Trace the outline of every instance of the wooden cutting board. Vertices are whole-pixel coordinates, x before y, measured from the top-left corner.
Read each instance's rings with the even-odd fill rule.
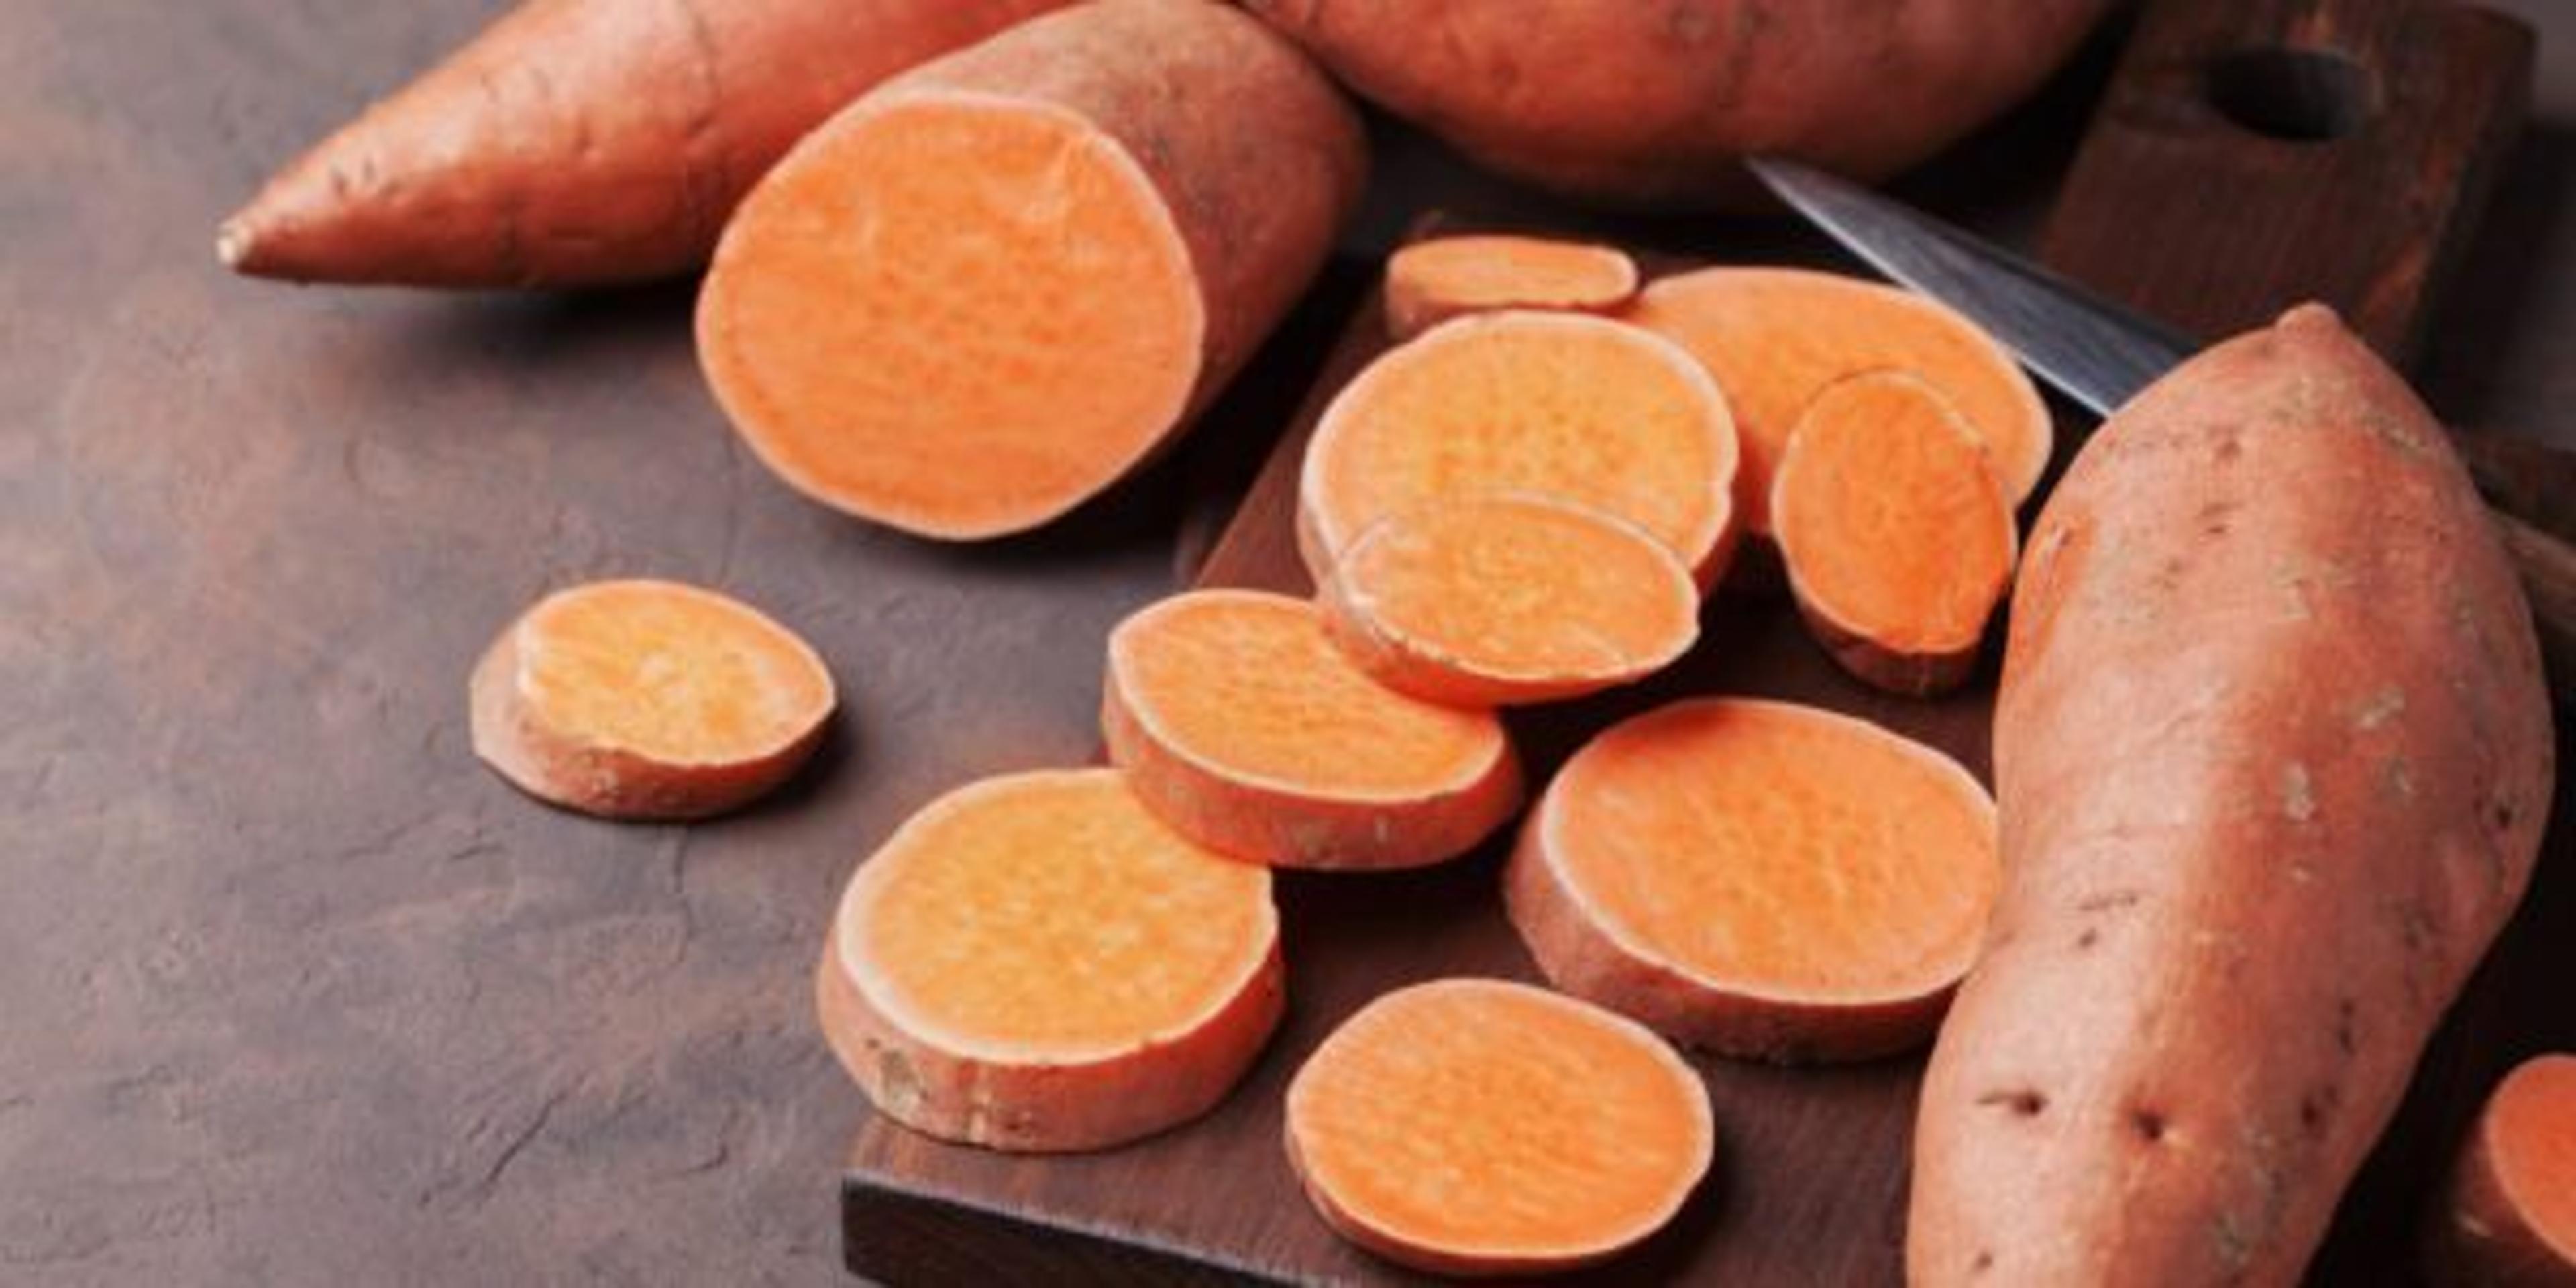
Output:
[[[2519,124],[2531,53],[2527,32],[2487,13],[2435,3],[2169,0],[2141,16],[2041,242],[2052,263],[2186,327],[2213,334],[2257,324],[2299,298],[2327,299],[2392,356],[2409,355],[2442,276],[2482,212],[2490,177]],[[1291,1014],[1246,1085],[1205,1120],[1134,1147],[1091,1156],[1030,1160],[947,1146],[872,1120],[856,1140],[842,1188],[846,1261],[853,1271],[888,1283],[1186,1283],[1243,1278],[1393,1284],[1412,1278],[1339,1242],[1312,1216],[1280,1151],[1282,1089],[1293,1070],[1335,1024],[1371,997],[1407,982],[1452,975],[1536,976],[1501,915],[1494,889],[1499,843],[1471,859],[1428,872],[1372,877],[1286,875],[1281,882]],[[1787,1070],[1702,1058],[1722,1137],[1713,1179],[1665,1233],[1594,1276],[1600,1282],[1859,1284],[1898,1282],[1917,1057],[1852,1067]],[[1994,658],[1966,693],[1933,703],[1862,689],[1831,665],[1780,601],[1718,596],[1707,611],[1702,648],[1644,687],[1515,719],[1515,732],[1539,776],[1602,725],[1681,695],[1727,693],[1781,696],[1859,715],[1945,749],[1985,777]],[[2402,1280],[2407,1231],[2433,1156],[2491,1070],[2499,1013],[2475,992],[2430,1055],[2402,1120],[2352,1198],[2317,1276],[2332,1283]],[[1374,303],[1358,313],[1205,566],[1199,583],[1307,593],[1291,523],[1297,466],[1314,421],[1332,394],[1385,345]],[[2558,873],[2576,862],[2562,823],[2543,862]],[[2537,950],[2509,941],[2483,980]],[[2576,944],[2553,950],[2563,971]]]

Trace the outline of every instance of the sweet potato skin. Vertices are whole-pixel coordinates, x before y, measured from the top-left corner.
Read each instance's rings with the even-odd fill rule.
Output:
[[[2007,881],[1983,958],[1961,990],[1934,1050],[1918,1120],[1907,1257],[1913,1283],[2292,1284],[2303,1273],[2347,1181],[2395,1109],[2425,1038],[2525,889],[2547,811],[2554,745],[2528,610],[2464,472],[2414,394],[2323,309],[2309,306],[2198,357],[2125,407],[2071,467],[2033,533],[2015,598],[1994,738]]]

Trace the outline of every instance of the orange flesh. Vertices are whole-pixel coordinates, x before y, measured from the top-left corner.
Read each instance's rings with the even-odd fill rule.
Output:
[[[2499,1183],[2532,1228],[2563,1260],[2576,1265],[2576,1056],[2556,1055],[2535,1058],[2516,1068],[2496,1092],[2487,1137]]]
[[[1955,981],[1972,959],[2001,878],[1992,801],[1957,765],[1870,725],[1808,708],[1750,700],[1715,699],[1677,703],[1605,731],[1566,764],[1541,805],[1546,852],[1568,886],[1618,940],[1717,988],[1741,994],[1808,1001],[1863,1002],[1920,996]]]
[[[1444,237],[1413,243],[1396,251],[1389,261],[1387,275],[1424,301],[1453,312],[1522,306],[1597,309],[1610,308],[1627,299],[1637,288],[1637,271],[1626,255],[1610,247],[1526,237],[1487,235]]]
[[[986,781],[951,793],[912,819],[863,867],[840,913],[836,939],[851,978],[911,1029],[942,1034],[951,1050],[1036,1053],[1065,1058],[1116,1054],[1152,1038],[1185,1033],[1241,992],[1264,960],[1277,930],[1267,869],[1219,858],[1163,827],[1138,803],[1114,770],[1036,772]]]
[[[1434,505],[1386,520],[1363,535],[1337,570],[1347,596],[1376,628],[1479,675],[1540,678],[1612,675],[1663,665],[1687,649],[1697,633],[1698,594],[1687,570],[1670,551],[1634,525],[1567,503],[1539,496],[1493,495]]]
[[[1346,658],[1327,636],[1319,611],[1306,601],[1258,592],[1200,591],[1171,597],[1118,627],[1109,646],[1122,690],[1136,715],[1168,746],[1234,776],[1250,776],[1303,791],[1408,798],[1475,780],[1504,754],[1505,733],[1492,713],[1454,710],[1406,698],[1378,685]]]
[[[1205,316],[1185,244],[1149,180],[1115,140],[1063,109],[969,96],[912,94],[851,118],[802,144],[747,200],[726,234],[700,301],[700,346],[716,393],[757,454],[797,487],[831,505],[936,536],[988,535],[1033,526],[1106,486],[1155,445],[1182,415],[1199,373]]]
[[[2007,497],[2016,506],[2028,496],[2046,466],[2052,430],[2036,388],[1990,338],[1945,308],[1902,290],[1825,273],[1782,269],[1715,268],[1666,278],[1647,286],[1625,317],[1678,341],[1709,369],[1731,404],[1745,453],[1740,493],[1748,529],[1768,534],[1770,479],[1799,414],[1826,385],[1864,371],[1892,368],[1916,373],[1949,397],[1985,442]]]
[[[1652,1033],[1591,1006],[1533,988],[1489,980],[1453,980],[1385,994],[1337,1029],[1298,1072],[1289,1092],[1289,1124],[1307,1181],[1359,1222],[1407,1244],[1467,1256],[1543,1258],[1609,1250],[1643,1236],[1669,1217],[1709,1165],[1714,1140],[1705,1093],[1697,1077]]]
[[[814,728],[834,704],[831,676],[811,650],[783,627],[734,600],[690,587],[652,580],[594,583],[558,593],[531,610],[516,628],[517,688],[542,724],[586,745],[625,750],[661,763],[722,765],[753,761],[778,751]]]
[[[1801,597],[1840,625],[1872,641],[1917,653],[1954,652],[1975,645],[2009,581],[2015,546],[2014,520],[1977,437],[1937,391],[1910,376],[1889,372],[1852,378],[1825,389],[1802,416],[1775,480],[1772,515],[1785,562]]]
[[[1560,496],[1636,523],[1695,568],[1711,556],[1728,522],[1737,448],[1723,398],[1684,353],[1635,328],[1585,315],[1503,312],[1453,321],[1381,357],[1346,388],[1326,411],[1305,463],[1300,495],[1325,553],[1336,555],[1371,523],[1432,501],[1500,491]]]

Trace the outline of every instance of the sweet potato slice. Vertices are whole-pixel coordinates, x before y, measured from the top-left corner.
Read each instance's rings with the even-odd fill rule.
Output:
[[[1511,235],[1461,235],[1426,239],[1402,247],[1390,257],[1386,270],[1384,309],[1389,335],[1400,343],[1461,314],[1511,308],[1604,312],[1624,304],[1637,292],[1637,266],[1625,252],[1604,245]]]
[[[1378,358],[1337,395],[1322,415],[1302,466],[1298,522],[1301,554],[1320,585],[1339,554],[1372,522],[1429,502],[1496,490],[1553,494],[1629,520],[1667,544],[1706,586],[1721,570],[1732,548],[1737,445],[1726,401],[1706,371],[1677,346],[1641,328],[1587,315],[1508,311],[1458,319]]]
[[[1472,707],[1540,702],[1576,696],[1642,678],[1680,658],[1696,639],[1699,595],[1688,568],[1665,546],[1631,522],[1545,495],[1504,493],[1435,503],[1382,520],[1360,535],[1327,580],[1319,600],[1332,636],[1362,669],[1387,687],[1431,702]]]
[[[1828,385],[1800,416],[1775,471],[1769,511],[1794,598],[1812,632],[1845,668],[1873,685],[1900,693],[1926,695],[1952,690],[1968,677],[1992,612],[2009,588],[2017,541],[2015,519],[1978,436],[1941,392],[1909,374],[1882,370]]]
[[[1399,694],[1375,683],[1331,643],[1318,610],[1306,601],[1252,591],[1203,590],[1172,597],[1130,616],[1110,634],[1103,704],[1103,730],[1111,761],[1127,771],[1138,795],[1174,828],[1213,848],[1249,861],[1292,867],[1373,869],[1416,866],[1455,857],[1495,829],[1520,805],[1522,786],[1518,759],[1493,713],[1446,708]]]
[[[1606,730],[1566,763],[1532,811],[1504,875],[1507,913],[1542,970],[1557,987],[1629,1015],[1680,1041],[1726,1054],[1785,1062],[1852,1060],[1896,1052],[1930,1039],[1953,987],[1972,962],[2000,879],[1994,806],[1983,788],[1947,756],[1855,719],[1791,704],[1732,698],[1679,701]]]
[[[1042,17],[900,77],[859,99],[800,143],[746,198],[720,242],[697,309],[700,358],[719,402],[755,453],[786,481],[820,502],[922,535],[963,540],[1031,529],[1104,489],[1155,451],[1237,369],[1318,268],[1365,175],[1365,143],[1351,109],[1297,51],[1237,10],[1196,0],[1106,0]]]
[[[1672,1218],[1708,1170],[1716,1150],[1712,1114],[1701,1078],[1652,1032],[1595,1007],[1533,987],[1489,979],[1449,979],[1403,988],[1372,1001],[1326,1039],[1293,1078],[1285,1104],[1287,1152],[1313,1203],[1335,1231],[1379,1255],[1415,1268],[1451,1275],[1543,1273],[1601,1261],[1649,1236]]]
[[[944,795],[904,824],[860,867],[843,896],[818,982],[819,1014],[832,1049],[881,1113],[929,1135],[1005,1151],[1084,1151],[1129,1142],[1193,1118],[1218,1103],[1252,1062],[1283,1011],[1284,983],[1269,872],[1206,852],[1152,818],[1114,770],[1032,771],[986,780]]]
[[[2455,1173],[2431,1247],[2433,1280],[2453,1288],[2569,1288],[2576,1283],[2576,1054],[2539,1055],[2515,1068],[2494,1091],[2474,1126]]]
[[[2049,463],[2053,427],[2034,385],[2009,355],[1964,317],[1926,298],[1884,285],[1812,270],[1718,267],[1671,276],[1649,284],[1624,316],[1681,343],[1712,372],[1733,408],[1745,455],[1737,493],[1747,531],[1767,536],[1772,530],[1768,504],[1772,477],[1800,413],[1825,387],[1844,377],[1883,367],[1916,373],[1950,398],[1984,441],[2007,498],[2016,506],[2028,497]]]
[[[622,580],[586,584],[549,595],[504,630],[474,670],[469,688],[471,737],[475,753],[510,782],[540,799],[587,813],[621,819],[688,819],[719,813],[745,804],[789,778],[819,744],[836,700],[833,680],[818,655],[790,631],[740,602],[710,591],[666,581]]]

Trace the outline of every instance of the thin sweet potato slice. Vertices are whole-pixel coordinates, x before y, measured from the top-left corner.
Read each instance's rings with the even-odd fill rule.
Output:
[[[1785,1062],[1864,1059],[1905,1049],[1930,1039],[1953,988],[1972,962],[2000,880],[1994,804],[1981,786],[1948,757],[1856,719],[1787,703],[1727,698],[1679,701],[1606,730],[1567,762],[1532,811],[1505,874],[1506,911],[1543,972],[1559,988],[1622,1012],[1680,1041],[1726,1054]]]
[[[783,626],[728,596],[668,581],[622,580],[587,584],[550,594],[503,631],[474,670],[469,687],[471,738],[476,753],[507,780],[540,799],[582,812],[621,819],[683,819],[707,816],[744,805],[790,777],[818,746],[836,701],[832,676],[812,649]]]
[[[1775,471],[1769,510],[1793,595],[1810,629],[1845,668],[1874,686],[1924,696],[1953,689],[1968,677],[1989,619],[2009,588],[2017,541],[2014,515],[1976,433],[1940,391],[1908,374],[1886,370],[1852,377],[1825,388],[1801,415]]]
[[[1505,821],[1521,804],[1522,783],[1517,756],[1495,715],[1425,703],[1377,685],[1330,641],[1319,610],[1306,601],[1253,591],[1203,590],[1172,597],[1130,616],[1110,634],[1103,704],[1103,734],[1111,761],[1127,771],[1139,798],[1177,830],[1214,849],[1249,861],[1291,867],[1378,869],[1425,865],[1461,854]]]
[[[1589,693],[1651,674],[1683,655],[1696,639],[1699,595],[1689,570],[1667,547],[1633,524],[1570,501],[1536,494],[1487,494],[1391,515],[1360,535],[1327,580],[1319,600],[1333,638],[1361,668],[1385,686],[1428,701],[1470,707],[1542,702]]]
[[[1458,319],[1378,358],[1335,397],[1320,420],[1302,467],[1298,522],[1301,554],[1320,585],[1341,551],[1377,520],[1433,501],[1495,491],[1550,493],[1629,520],[1667,544],[1705,586],[1717,576],[1732,551],[1737,444],[1726,400],[1705,370],[1677,346],[1643,329],[1588,315],[1506,311]]]
[[[1701,1078],[1653,1033],[1596,1007],[1533,987],[1489,979],[1447,979],[1382,995],[1341,1025],[1299,1069],[1286,1096],[1286,1142],[1291,1163],[1320,1214],[1337,1232],[1381,1256],[1418,1269],[1454,1275],[1543,1273],[1601,1261],[1649,1236],[1672,1218],[1708,1170],[1716,1150],[1712,1114]]]
[[[2016,507],[2031,494],[2049,461],[2054,429],[2035,387],[2011,357],[1975,325],[1937,302],[1896,288],[1822,272],[1773,268],[1718,267],[1671,276],[1649,284],[1623,316],[1679,342],[1710,369],[1731,403],[1745,454],[1738,495],[1747,531],[1766,536],[1772,531],[1768,504],[1772,475],[1799,414],[1829,383],[1865,371],[1891,367],[1915,373],[1949,397],[1985,442],[2005,494]]]
[[[2516,1067],[2496,1089],[2478,1119],[2455,1172],[2440,1225],[2430,1246],[2434,1282],[2459,1288],[2568,1288],[2576,1283],[2576,1054],[2538,1056]]]
[[[1636,292],[1639,279],[1635,263],[1625,252],[1605,245],[1512,235],[1463,235],[1425,239],[1402,247],[1388,259],[1383,307],[1390,337],[1401,342],[1461,314],[1512,308],[1604,312],[1625,304]]]
[[[818,1008],[831,1048],[882,1114],[932,1136],[1005,1151],[1067,1151],[1114,1147],[1189,1120],[1218,1103],[1252,1062],[1282,1013],[1285,992],[1269,872],[1211,854],[1153,819],[1113,769],[1031,772],[981,781],[941,797],[904,824],[859,869],[844,894],[818,980]]]

